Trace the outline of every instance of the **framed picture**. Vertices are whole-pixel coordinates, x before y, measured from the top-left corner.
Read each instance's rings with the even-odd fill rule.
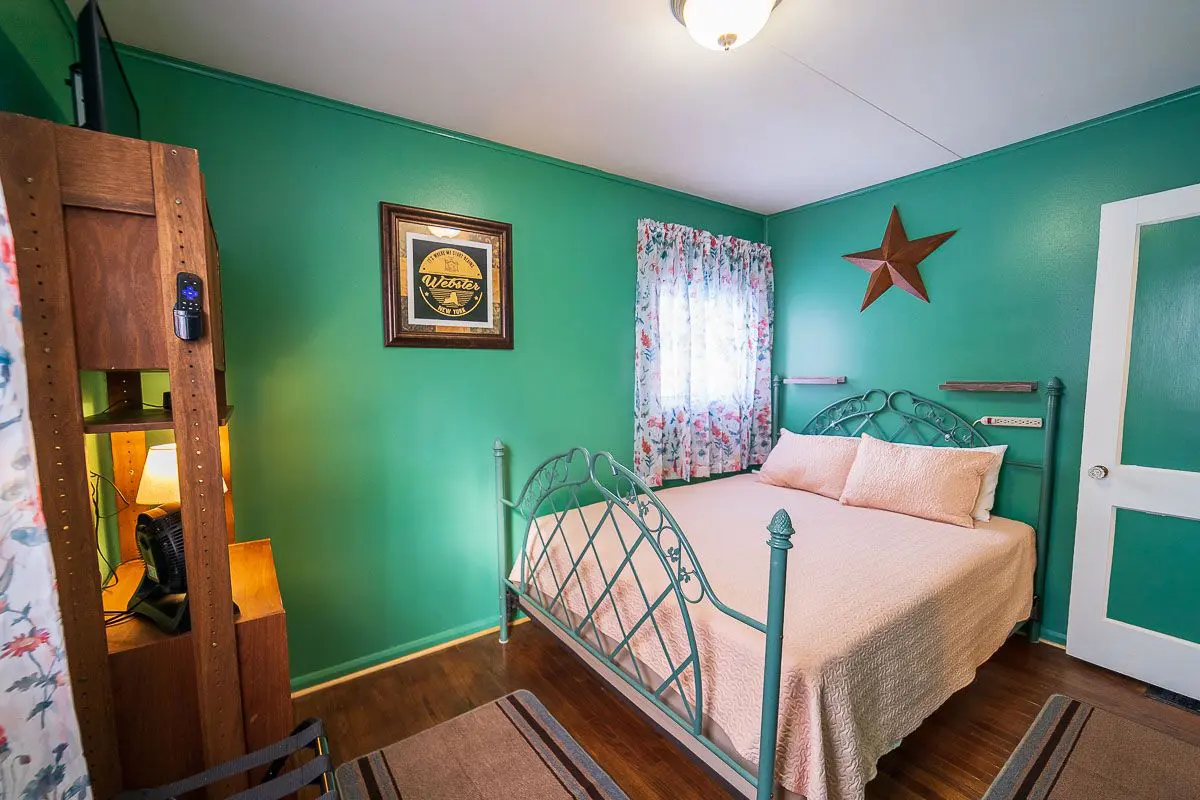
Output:
[[[511,224],[392,204],[380,203],[385,346],[513,349]]]

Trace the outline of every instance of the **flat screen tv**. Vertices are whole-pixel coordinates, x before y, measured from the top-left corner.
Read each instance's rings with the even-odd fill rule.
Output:
[[[103,17],[97,0],[88,0],[77,16],[77,35],[79,51],[79,61],[71,67],[71,86],[73,90],[76,124],[85,128],[141,139],[140,112],[130,84],[113,41]]]

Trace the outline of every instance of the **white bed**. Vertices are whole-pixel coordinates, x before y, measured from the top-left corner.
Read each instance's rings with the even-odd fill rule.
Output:
[[[655,493],[680,524],[717,596],[726,604],[759,620],[766,617],[769,550],[764,541],[770,516],[781,507],[790,513],[794,527],[787,585],[777,778],[785,792],[815,800],[861,799],[879,758],[957,691],[971,682],[976,671],[1031,612],[1036,551],[1032,527],[996,516],[972,530],[879,510],[849,507],[812,493],[767,485],[747,474]],[[726,616],[706,600],[688,607],[702,667],[705,731],[714,740],[727,743],[743,766],[757,763],[764,655],[762,634]],[[563,516],[561,533],[531,579],[528,594],[550,601],[557,583],[570,569],[567,547],[577,556],[604,514],[602,503]],[[563,594],[568,617],[578,621],[586,611],[584,597],[597,598],[625,554],[615,534],[595,536],[597,558],[585,558]],[[637,663],[661,677],[671,672],[651,625],[644,625],[630,643]],[[666,602],[653,616],[677,662],[689,651],[678,606]],[[655,597],[669,580],[653,550],[642,547],[632,559],[648,594]],[[611,591],[627,625],[647,608],[627,572]],[[611,644],[624,638],[612,603],[605,602],[594,616],[604,642]],[[524,567],[537,563],[542,539],[532,527],[524,560],[519,558],[509,578],[519,585]],[[629,543],[638,535],[638,527],[619,512],[602,523],[610,532],[615,524]],[[534,523],[548,539],[555,521],[543,516]],[[683,696],[693,691],[684,673]]]

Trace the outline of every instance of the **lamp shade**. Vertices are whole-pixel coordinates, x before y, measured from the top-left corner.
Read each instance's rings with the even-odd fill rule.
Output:
[[[154,445],[149,449],[135,501],[138,505],[151,506],[180,502],[180,494],[178,474],[177,449],[175,443]],[[229,491],[222,477],[222,491]]]

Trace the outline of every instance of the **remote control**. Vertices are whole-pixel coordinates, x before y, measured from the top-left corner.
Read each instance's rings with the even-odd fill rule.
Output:
[[[198,275],[181,271],[177,276],[177,296],[174,308],[174,330],[177,337],[182,340],[189,341],[199,339],[204,333],[202,302],[202,280]]]

